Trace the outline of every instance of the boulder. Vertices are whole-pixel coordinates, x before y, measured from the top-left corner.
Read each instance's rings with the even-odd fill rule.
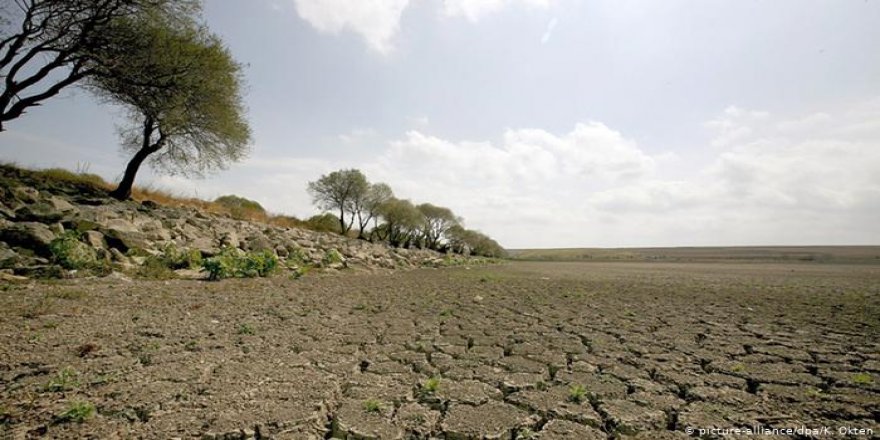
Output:
[[[244,250],[255,252],[266,251],[274,251],[275,247],[269,239],[262,235],[253,235],[246,238],[244,246]]]
[[[63,217],[63,213],[55,209],[50,203],[43,202],[36,203],[25,205],[15,211],[15,216],[18,220],[39,222],[44,223],[54,223],[60,221]]]
[[[32,203],[36,202],[39,198],[39,191],[31,187],[21,186],[13,187],[11,191],[14,198],[22,202],[27,203]]]
[[[0,269],[7,269],[15,267],[22,261],[22,257],[19,254],[12,250],[7,248],[0,248]]]
[[[92,247],[96,249],[106,249],[106,244],[104,236],[101,232],[91,230],[84,232],[83,237],[84,241]]]
[[[41,223],[33,222],[18,222],[3,228],[0,232],[0,241],[3,241],[11,245],[33,250],[37,254],[43,256],[51,256],[49,245],[56,237],[49,227]]]

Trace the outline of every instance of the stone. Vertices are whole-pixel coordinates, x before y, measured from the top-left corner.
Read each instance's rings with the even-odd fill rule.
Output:
[[[56,236],[47,226],[41,223],[33,222],[19,222],[0,230],[0,241],[4,241],[10,245],[17,246],[32,250],[37,254],[43,256],[50,257],[51,253],[49,246]]]
[[[16,210],[15,213],[16,219],[26,221],[32,221],[44,223],[52,223],[60,221],[63,217],[63,214],[48,203],[42,202],[37,202],[39,203],[29,204],[24,206]]]
[[[16,267],[23,259],[19,254],[12,250],[7,248],[0,248],[0,269],[6,269]]]
[[[14,197],[20,201],[27,203],[32,203],[36,202],[39,198],[39,191],[32,187],[20,186],[16,187],[12,188],[12,193]]]
[[[84,241],[92,247],[96,249],[106,249],[106,244],[104,234],[98,231],[91,230],[84,232],[83,237]]]

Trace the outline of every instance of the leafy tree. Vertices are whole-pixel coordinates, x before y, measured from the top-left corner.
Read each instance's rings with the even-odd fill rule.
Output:
[[[358,238],[365,239],[365,232],[371,220],[374,222],[374,228],[377,226],[380,207],[386,202],[394,197],[393,192],[389,185],[382,183],[370,184],[363,200],[356,204],[356,211],[359,229]]]
[[[245,119],[241,93],[242,83],[241,68],[217,36],[210,33],[191,17],[165,17],[155,12],[141,17],[117,19],[106,30],[112,43],[95,50],[102,59],[125,59],[124,63],[102,66],[89,82],[89,88],[110,102],[123,105],[129,112],[129,124],[122,129],[123,148],[134,152],[119,186],[110,194],[119,199],[128,199],[136,175],[142,163],[149,157],[154,167],[167,172],[199,175],[206,171],[225,167],[228,163],[242,159],[246,155],[250,138],[250,127]]]
[[[385,223],[379,227],[377,232],[379,235],[380,239],[387,239],[392,246],[403,247],[407,247],[413,244],[417,239],[420,228],[423,223],[423,214],[408,200],[404,200],[395,198],[391,198],[384,203],[379,207],[378,212],[385,220]]]
[[[453,225],[447,232],[448,241],[447,246],[454,252],[466,255],[471,254],[492,257],[502,257],[506,255],[506,252],[502,246],[486,235],[478,231],[466,229],[460,225]]]
[[[240,219],[259,217],[266,217],[267,215],[265,210],[258,202],[234,195],[224,195],[214,200],[214,202],[228,209],[233,218]]]
[[[334,171],[326,175],[322,175],[317,181],[308,183],[308,191],[312,197],[313,203],[321,209],[338,212],[339,229],[341,234],[346,235],[351,229],[355,220],[355,214],[350,215],[349,221],[346,221],[346,213],[358,211],[359,204],[363,204],[369,189],[369,185],[366,178],[362,172],[356,169]]]
[[[186,16],[199,9],[199,2],[194,0],[10,0],[0,7],[0,78],[3,82],[0,98],[0,131],[4,131],[4,123],[19,117],[29,109],[58,94],[64,89],[98,73],[101,67],[124,64],[127,59],[124,53],[103,54],[98,50],[112,43],[113,33],[107,31],[119,19],[139,17],[148,12],[168,17]]]
[[[305,221],[305,226],[309,229],[320,232],[328,232],[339,233],[339,222],[337,217],[329,213],[319,214],[311,217]]]
[[[441,239],[450,227],[460,224],[460,219],[455,216],[452,211],[448,208],[438,206],[428,203],[424,203],[417,206],[417,208],[423,215],[422,237],[425,247],[430,249],[437,250]]]

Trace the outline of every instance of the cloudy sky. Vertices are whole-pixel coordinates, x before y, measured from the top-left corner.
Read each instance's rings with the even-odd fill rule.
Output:
[[[880,244],[880,0],[663,0],[262,0],[256,1],[206,0],[205,20],[246,66],[248,114],[256,137],[251,155],[246,161],[199,181],[144,172],[138,182],[206,198],[233,193],[257,200],[272,211],[306,217],[315,213],[305,190],[307,182],[338,168],[359,167],[371,180],[388,182],[400,197],[448,206],[464,218],[468,227],[483,230],[509,248],[734,245]],[[97,103],[84,92],[69,91],[11,123],[0,137],[0,158],[28,166],[82,168],[117,180],[127,159],[119,152],[115,127],[122,119],[122,111]]]

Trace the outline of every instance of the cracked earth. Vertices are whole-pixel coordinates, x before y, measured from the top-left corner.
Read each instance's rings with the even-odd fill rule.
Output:
[[[0,439],[36,438],[373,439],[688,439],[687,428],[729,428],[846,427],[863,430],[860,439],[880,434],[880,267],[873,265],[791,264],[543,263],[516,262],[497,266],[370,273],[214,282],[86,280],[1,286],[0,301]],[[81,421],[70,410],[83,409]]]

